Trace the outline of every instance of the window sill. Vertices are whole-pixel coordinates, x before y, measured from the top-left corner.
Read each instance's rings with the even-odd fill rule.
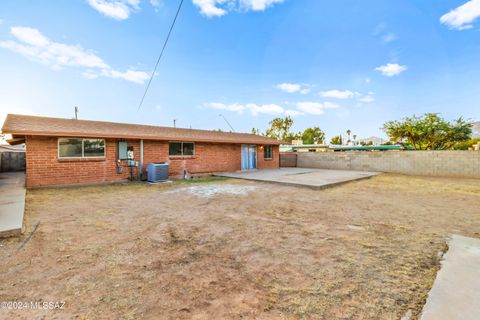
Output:
[[[274,159],[272,158],[264,158],[264,161],[271,161]]]
[[[57,158],[58,162],[101,162],[106,161],[106,158],[102,157],[103,158]]]
[[[197,157],[194,155],[190,155],[192,156],[169,156],[169,159],[175,160],[178,159],[194,159]]]

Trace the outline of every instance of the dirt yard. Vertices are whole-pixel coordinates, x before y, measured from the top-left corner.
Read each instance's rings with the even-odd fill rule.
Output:
[[[374,178],[319,191],[295,187],[233,180],[208,180],[202,183],[178,182],[162,185],[133,184],[32,190],[28,191],[26,208],[27,232],[21,238],[0,240],[0,301],[65,301],[64,310],[0,310],[0,318],[43,319],[241,319],[399,319],[411,310],[413,320],[417,318],[438,270],[441,252],[446,250],[445,237],[452,233],[480,238],[480,180],[408,177],[397,175],[382,175]],[[40,225],[30,240],[21,247],[38,221]]]

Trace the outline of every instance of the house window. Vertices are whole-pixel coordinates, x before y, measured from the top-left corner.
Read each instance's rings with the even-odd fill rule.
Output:
[[[195,153],[195,144],[190,142],[170,142],[169,145],[169,155],[172,156],[193,156]]]
[[[264,147],[264,159],[272,159],[273,157],[273,147],[271,145],[267,145],[265,146]]]
[[[69,138],[58,138],[58,158],[90,158],[105,157],[105,139],[91,139]]]

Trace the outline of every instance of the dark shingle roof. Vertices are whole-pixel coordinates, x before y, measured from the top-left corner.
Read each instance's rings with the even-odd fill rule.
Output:
[[[257,135],[242,133],[234,133],[206,130],[190,129],[143,125],[84,120],[56,118],[10,114],[6,118],[1,132],[11,134],[15,136],[37,135],[42,136],[87,137],[116,138],[142,139],[174,141],[213,142],[224,143],[238,143],[279,145],[283,142],[277,140]]]

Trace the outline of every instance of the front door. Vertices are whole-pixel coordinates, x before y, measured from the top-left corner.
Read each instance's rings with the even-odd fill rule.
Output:
[[[257,151],[257,146],[255,145],[247,145],[243,144],[241,147],[241,169],[244,170],[249,170],[256,169]]]

